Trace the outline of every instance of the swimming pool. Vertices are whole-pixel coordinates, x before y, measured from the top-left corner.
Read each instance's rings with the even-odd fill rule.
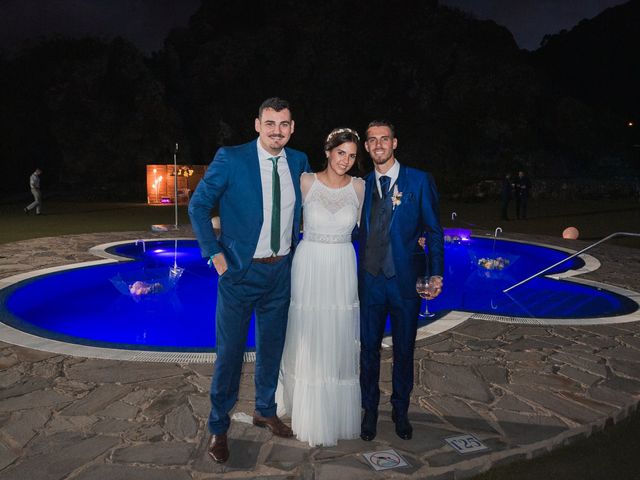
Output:
[[[217,276],[205,263],[194,240],[129,242],[109,248],[108,252],[130,260],[103,265],[78,268],[43,275],[21,281],[0,290],[0,320],[11,327],[42,337],[78,344],[110,348],[161,351],[212,352],[215,346],[215,295]],[[557,261],[568,256],[567,252],[528,244],[475,237],[469,241],[445,244],[446,268],[444,294],[429,303],[429,309],[442,317],[453,311],[522,318],[589,318],[618,316],[637,311],[639,306],[630,299],[614,292],[565,280],[538,278],[514,290],[508,295],[502,293],[503,289]],[[582,260],[575,259],[549,273],[557,273],[582,266]],[[138,280],[144,287],[134,295],[130,287]],[[176,264],[181,274],[172,280],[170,270]],[[253,330],[249,335],[248,347],[252,348]]]

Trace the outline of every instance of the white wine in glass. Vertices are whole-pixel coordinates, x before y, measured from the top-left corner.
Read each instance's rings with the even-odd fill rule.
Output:
[[[427,300],[428,296],[432,293],[433,289],[429,282],[429,277],[424,276],[422,277],[418,277],[416,281],[416,290],[419,296],[424,299],[424,309],[420,311],[419,316],[422,318],[430,318],[436,315],[428,311]]]

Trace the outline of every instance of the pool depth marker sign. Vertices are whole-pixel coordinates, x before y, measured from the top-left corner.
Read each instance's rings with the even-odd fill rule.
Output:
[[[394,449],[390,449],[385,451],[371,452],[362,454],[363,456],[374,470],[378,471],[391,469],[401,467],[408,467],[409,465]]]
[[[460,454],[474,453],[480,451],[487,450],[490,448],[485,445],[477,438],[471,434],[465,434],[461,435],[445,438],[445,442],[451,446],[455,450]]]

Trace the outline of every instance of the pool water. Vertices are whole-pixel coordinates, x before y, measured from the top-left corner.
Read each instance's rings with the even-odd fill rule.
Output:
[[[87,345],[148,350],[213,351],[215,347],[215,308],[217,275],[202,258],[196,241],[183,240],[176,243],[172,241],[151,241],[118,245],[108,251],[134,260],[105,265],[85,267],[53,273],[23,281],[0,291],[0,320],[16,328],[44,337]],[[473,238],[467,242],[445,244],[445,287],[442,295],[429,303],[429,310],[441,316],[452,310],[485,313],[495,315],[546,318],[585,318],[621,315],[637,311],[638,305],[626,297],[604,290],[567,281],[537,278],[503,295],[503,289],[568,256],[565,252],[543,247],[500,240]],[[573,259],[548,273],[555,273],[582,266],[582,260]],[[130,286],[138,280],[147,293],[130,294]],[[247,342],[248,348],[253,348],[253,321]],[[175,265],[180,267],[172,280],[170,270]]]

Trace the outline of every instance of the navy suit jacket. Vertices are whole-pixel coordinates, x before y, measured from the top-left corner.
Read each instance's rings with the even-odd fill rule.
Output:
[[[256,139],[243,145],[219,148],[204,177],[198,185],[189,203],[189,214],[194,232],[198,240],[203,258],[207,258],[220,252],[224,253],[228,268],[224,276],[235,282],[243,278],[251,262],[256,249],[263,222],[263,210],[262,187]],[[310,170],[307,157],[304,153],[285,147],[287,162],[293,183],[296,198],[295,202],[292,238],[292,248],[297,244],[300,229],[301,207],[300,177],[303,172]],[[221,232],[220,238],[216,237],[211,222],[211,210],[219,205]]]
[[[401,203],[394,208],[390,225],[390,237],[396,274],[403,298],[416,298],[416,278],[426,274],[444,276],[444,238],[439,219],[439,199],[434,180],[429,173],[401,164],[396,184],[398,191],[402,193]],[[371,212],[373,194],[378,195],[374,171],[366,177],[366,190],[359,231],[359,285],[364,286],[364,264]],[[425,252],[417,242],[422,233],[426,233],[426,245],[428,249],[428,266]]]

